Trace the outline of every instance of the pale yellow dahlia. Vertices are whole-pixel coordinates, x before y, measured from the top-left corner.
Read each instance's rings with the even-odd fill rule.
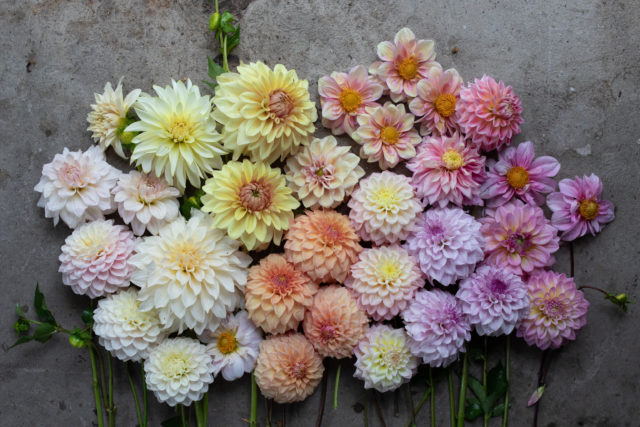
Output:
[[[279,168],[272,168],[263,163],[252,163],[245,159],[242,163],[233,161],[228,163],[219,171],[214,172],[212,178],[208,179],[203,187],[205,193],[201,199],[203,204],[202,211],[213,213],[213,227],[226,230],[230,238],[241,240],[248,250],[265,247],[272,241],[279,246],[284,231],[289,228],[289,221],[293,219],[293,210],[299,206],[299,202],[291,195],[292,191],[285,184],[285,179]]]
[[[283,160],[286,156],[295,152],[299,146],[309,144],[316,126],[312,123],[318,119],[315,105],[310,99],[307,80],[299,80],[295,70],[288,70],[280,63],[272,70],[262,62],[238,65],[236,73],[224,73],[217,78],[218,85],[213,101],[217,108],[213,114],[214,119],[224,126],[222,133],[225,148],[233,152],[234,160],[243,155],[250,156],[251,160],[271,163],[279,158]]]

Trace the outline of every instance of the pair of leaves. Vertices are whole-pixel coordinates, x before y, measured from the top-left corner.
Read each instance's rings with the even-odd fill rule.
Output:
[[[486,393],[481,382],[471,375],[468,379],[469,387],[475,396],[468,397],[465,409],[465,419],[471,421],[482,415],[487,415],[491,417],[497,416],[502,414],[504,410],[504,402],[497,403],[505,394],[509,386],[506,376],[506,371],[500,362],[499,364],[489,371],[487,375],[487,388]]]
[[[40,291],[39,284],[37,284],[34,295],[34,306],[38,319],[37,326],[32,335],[28,335],[29,329],[28,325],[32,322],[27,319],[20,305],[18,303],[15,310],[19,320],[16,324],[16,330],[20,333],[26,333],[19,337],[16,341],[9,349],[21,344],[29,342],[33,340],[44,343],[50,339],[52,335],[58,331],[58,325],[52,313],[47,306],[44,294]]]

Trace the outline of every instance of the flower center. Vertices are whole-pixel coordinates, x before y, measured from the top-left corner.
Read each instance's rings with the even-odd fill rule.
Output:
[[[269,98],[269,111],[273,114],[277,121],[282,120],[289,116],[294,106],[293,102],[290,96],[284,90],[278,89],[270,93]]]
[[[189,124],[183,120],[179,120],[174,122],[173,126],[169,129],[170,137],[174,143],[190,142],[191,138]]]
[[[360,106],[362,103],[362,99],[361,95],[357,91],[350,89],[343,89],[339,97],[339,100],[344,110],[349,113],[355,112]]]
[[[438,96],[435,101],[435,108],[439,115],[445,118],[451,117],[455,111],[456,103],[456,99],[454,95],[449,93],[445,93]]]
[[[187,243],[177,246],[175,256],[175,262],[179,270],[181,270],[185,273],[191,273],[195,271],[199,266],[201,257],[199,249],[190,244]]]
[[[162,184],[159,180],[153,179],[149,176],[146,177],[148,178],[144,180],[138,188],[139,194],[139,201],[144,204],[149,204],[154,201],[161,189]]]
[[[73,165],[65,164],[61,169],[62,178],[69,188],[80,188],[85,186],[83,178],[83,174],[79,167]]]
[[[400,364],[403,360],[403,356],[402,352],[397,349],[393,348],[394,349],[387,350],[384,354],[384,359],[386,366],[393,367],[395,367]]]
[[[273,287],[273,291],[281,295],[286,293],[289,290],[291,282],[290,277],[288,274],[278,272],[271,277],[271,283]]]
[[[294,378],[299,379],[301,379],[305,377],[307,370],[306,364],[302,362],[295,362],[291,367],[291,374]]]
[[[592,198],[583,200],[580,204],[579,210],[580,214],[584,219],[588,221],[592,220],[596,218],[599,212],[599,204]]]
[[[494,294],[502,294],[507,290],[508,286],[505,282],[498,278],[493,278],[489,283],[489,290]]]
[[[561,319],[565,314],[566,309],[564,303],[560,299],[556,298],[550,298],[542,302],[539,307],[540,311],[547,317],[551,319]]]
[[[418,70],[418,64],[414,56],[410,56],[400,61],[397,67],[398,71],[401,77],[405,80],[411,80],[415,78],[417,74]]]
[[[320,329],[320,333],[321,337],[324,341],[327,341],[333,338],[335,334],[335,330],[334,326],[327,324],[323,325]]]
[[[339,241],[342,235],[341,231],[332,225],[327,225],[324,229],[322,233],[323,239],[323,243],[328,246],[332,246]]]
[[[525,169],[519,166],[515,166],[510,169],[507,173],[506,178],[510,186],[517,190],[524,188],[528,184],[530,179],[529,174]]]
[[[529,242],[529,237],[519,233],[516,233],[509,235],[506,242],[508,251],[512,253],[517,253],[520,255],[524,254],[528,250],[531,245],[530,240]]]
[[[385,144],[389,145],[393,145],[397,143],[399,139],[399,133],[395,127],[391,126],[386,126],[381,129],[380,133],[380,137]]]
[[[398,279],[401,272],[397,263],[392,260],[386,260],[379,264],[377,269],[381,280],[383,284],[391,283]]]
[[[462,156],[456,150],[452,149],[448,149],[441,158],[445,166],[449,170],[456,170],[465,165]]]
[[[398,199],[396,192],[392,188],[388,187],[382,187],[376,191],[373,195],[373,200],[379,209],[386,210],[390,210],[396,208]]]
[[[514,99],[511,97],[507,97],[499,101],[498,105],[490,107],[490,111],[496,116],[503,119],[510,119],[514,112]]]
[[[324,159],[319,159],[313,161],[310,165],[305,168],[305,173],[307,182],[312,183],[316,183],[321,185],[325,188],[329,186],[334,179],[334,173],[335,169],[334,166],[325,162]]]
[[[243,207],[252,212],[261,211],[269,207],[271,203],[272,195],[271,187],[262,180],[251,181],[240,188],[239,195],[240,201]]]
[[[223,354],[229,354],[233,352],[237,349],[237,341],[233,333],[229,331],[222,333],[219,337],[217,341],[217,347],[219,351]]]
[[[95,259],[99,258],[104,255],[107,250],[108,242],[106,236],[99,233],[93,233],[88,235],[83,236],[80,241],[84,247],[87,255],[91,256]]]
[[[178,379],[188,375],[191,370],[191,361],[188,355],[183,354],[179,353],[171,353],[165,357],[164,361],[161,365],[164,376],[170,379]]]

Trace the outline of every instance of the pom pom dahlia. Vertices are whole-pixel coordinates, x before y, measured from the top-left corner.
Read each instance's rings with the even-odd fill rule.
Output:
[[[365,313],[359,309],[357,303],[346,288],[335,285],[322,287],[315,296],[312,305],[305,314],[303,326],[305,335],[322,357],[331,357],[340,358],[351,357],[353,350],[366,331],[368,324],[368,319]]]
[[[289,185],[307,208],[318,206],[325,208],[335,208],[352,192],[359,179],[365,175],[365,171],[359,165],[360,157],[350,152],[349,146],[339,146],[334,136],[328,136],[322,139],[314,139],[309,146],[302,149],[294,156],[289,157],[285,166],[286,176]]]
[[[377,245],[398,243],[406,238],[413,231],[415,223],[422,209],[408,177],[387,171],[380,173],[373,173],[365,179],[361,180],[348,203],[350,209],[349,216],[352,225],[362,240],[373,241]]]
[[[528,315],[523,319],[518,328],[517,336],[524,338],[528,345],[535,345],[543,350],[550,348],[554,349],[558,348],[567,342],[576,338],[576,332],[587,324],[586,315],[589,304],[581,291],[577,289],[573,279],[562,274],[551,271],[547,271],[535,275],[530,278],[527,284],[529,296],[531,303]]]
[[[437,281],[443,285],[449,285],[460,279],[468,277],[475,270],[475,265],[483,259],[483,250],[484,242],[480,230],[481,224],[461,209],[457,208],[433,208],[422,214],[416,225],[416,231],[408,237],[404,246],[419,262],[421,270],[425,273],[430,282]]]
[[[316,284],[311,282],[305,274],[295,270],[293,265],[286,260],[282,255],[271,254],[250,269],[245,292],[245,305],[250,319],[267,333],[277,334],[296,329],[304,317],[305,310],[311,306],[314,296],[318,289]]]
[[[134,250],[135,242],[135,237],[125,226],[113,225],[113,220],[97,220],[78,227],[71,235],[66,238],[59,257],[61,263],[59,270],[62,274],[63,284],[70,286],[74,293],[95,298],[111,293],[128,286],[134,268],[128,262]]]
[[[265,340],[261,344],[256,366],[254,373],[257,384],[265,397],[271,399],[280,404],[301,401],[310,396],[321,381],[324,370],[321,357],[317,354],[309,341],[301,334],[296,333],[285,335],[273,336]]]
[[[105,160],[105,156],[99,146],[92,146],[84,152],[80,151],[71,152],[65,147],[62,154],[55,154],[53,161],[43,166],[41,179],[33,190],[42,193],[37,205],[44,208],[46,218],[52,218],[55,226],[60,219],[72,229],[85,222],[104,218],[104,214],[112,213],[115,209],[111,192],[121,172],[108,164]]]

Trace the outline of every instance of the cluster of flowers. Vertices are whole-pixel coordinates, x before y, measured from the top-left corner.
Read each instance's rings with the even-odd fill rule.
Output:
[[[473,329],[480,335],[516,334],[542,349],[563,346],[585,324],[588,303],[571,278],[549,270],[560,242],[595,233],[614,218],[612,203],[601,198],[602,182],[594,175],[562,180],[555,191],[560,164],[553,157],[535,157],[532,142],[510,146],[522,123],[520,100],[511,88],[486,75],[465,85],[455,68],[444,71],[436,61],[433,40],[419,40],[406,28],[378,46],[379,62],[319,79],[322,123],[336,135],[345,134],[361,145],[360,156],[384,170],[366,177],[359,158],[333,137],[313,138],[317,113],[306,82],[280,64],[272,69],[260,62],[240,65],[236,72],[219,75],[215,97],[203,96],[190,81],[155,88],[155,96],[135,90],[124,97],[120,82],[114,90],[108,83],[87,117],[97,145],[83,152],[65,151],[44,167],[41,180],[36,186],[45,215],[74,229],[62,248],[60,258],[63,283],[77,293],[100,299],[94,317],[94,330],[103,346],[121,360],[145,361],[147,385],[163,403],[187,405],[200,399],[218,374],[231,381],[252,370],[263,395],[280,403],[299,401],[310,395],[323,377],[323,357],[348,358],[355,354],[356,375],[367,387],[387,392],[410,380],[421,361],[434,367],[449,366],[464,350]],[[203,191],[201,210],[193,209],[188,219],[180,215],[179,200],[188,184]],[[109,165],[103,152],[110,146],[121,157],[132,146],[131,161],[138,169],[125,174]],[[248,252],[262,251],[272,244],[284,247],[254,262]],[[387,170],[406,160],[411,177]],[[117,211],[124,226],[104,216]],[[390,319],[401,317],[404,327],[391,326]],[[348,216],[334,209],[347,201]],[[553,213],[550,220],[544,217],[544,202]],[[284,173],[271,163],[283,160]],[[307,210],[294,217],[301,202]],[[199,339],[182,335],[191,329]],[[385,94],[394,102],[378,103]],[[491,161],[484,155],[498,149]]]

